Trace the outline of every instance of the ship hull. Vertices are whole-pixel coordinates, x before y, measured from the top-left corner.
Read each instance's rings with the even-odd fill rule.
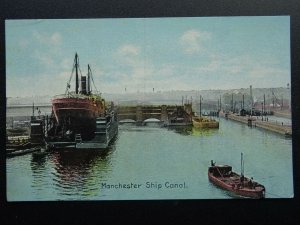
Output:
[[[78,119],[87,118],[95,119],[97,117],[103,112],[101,102],[94,101],[88,98],[57,98],[52,100],[52,104],[54,113],[56,119],[59,124],[63,122],[66,118],[70,117]]]
[[[75,138],[71,140],[66,140],[62,141],[61,139],[47,139],[47,143],[51,148],[56,149],[86,149],[103,150],[107,149],[116,137],[118,133],[118,124],[115,113],[109,113],[105,116],[96,118],[95,126],[96,128],[92,134],[91,132],[89,138],[84,138],[83,134],[77,134]]]
[[[208,177],[210,182],[219,187],[235,195],[248,198],[258,199],[265,198],[265,187],[262,185],[255,182],[253,185],[251,180],[251,185],[249,185],[250,179],[244,176],[244,180],[241,184],[240,179],[240,175],[236,173],[231,171],[231,167],[227,166],[213,166],[208,168]],[[220,174],[225,169],[227,168],[230,175]]]
[[[118,132],[118,123],[114,115],[110,115],[105,117],[97,118],[96,123],[96,129],[94,137],[92,140],[85,142],[76,143],[76,149],[106,149],[115,138],[117,136]]]
[[[64,127],[65,130],[69,130],[75,133],[80,134],[84,136],[88,136],[95,131],[96,127],[95,126],[96,118],[100,116],[103,112],[102,102],[98,100],[98,101],[94,100],[91,98],[71,98],[65,97],[67,98],[56,98],[52,100],[52,106],[55,118],[57,123],[59,127]]]

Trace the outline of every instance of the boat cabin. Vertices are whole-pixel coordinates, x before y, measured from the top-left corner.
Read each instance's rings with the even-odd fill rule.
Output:
[[[209,174],[210,172],[213,176],[218,177],[222,177],[227,175],[227,176],[231,174],[232,170],[232,167],[227,165],[220,165],[216,166],[213,166],[209,167]]]

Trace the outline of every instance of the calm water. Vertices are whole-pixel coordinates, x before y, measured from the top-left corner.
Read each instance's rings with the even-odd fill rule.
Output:
[[[292,150],[292,140],[276,134],[256,128],[250,128],[245,125],[236,122],[220,119],[220,130],[199,130],[192,128],[184,128],[176,129],[160,128],[154,124],[149,124],[144,127],[137,127],[133,125],[119,125],[119,134],[112,146],[104,153],[87,151],[67,152],[55,152],[38,159],[33,158],[31,154],[7,159],[7,201],[70,200],[108,200],[143,199],[228,199],[233,198],[228,193],[212,185],[207,179],[207,169],[212,159],[221,164],[230,164],[236,172],[240,172],[240,153],[244,152],[245,170],[245,176],[253,176],[255,180],[265,185],[267,198],[293,198]]]

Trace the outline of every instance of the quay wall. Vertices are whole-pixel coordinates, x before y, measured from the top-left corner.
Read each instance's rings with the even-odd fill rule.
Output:
[[[276,124],[272,122],[257,120],[252,120],[252,126],[257,127],[258,127],[271,131],[281,134],[286,135],[292,135],[292,128],[289,126],[278,124]],[[228,114],[227,117],[229,119],[247,124],[248,124],[248,121],[249,117],[245,116],[245,117],[232,114]]]

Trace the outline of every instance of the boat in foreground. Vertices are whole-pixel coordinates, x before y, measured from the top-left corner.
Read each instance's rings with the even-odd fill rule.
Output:
[[[232,171],[232,167],[228,165],[215,165],[215,163],[211,162],[211,166],[208,169],[208,177],[210,181],[211,182],[215,185],[232,193],[238,196],[244,197],[248,198],[259,199],[265,198],[265,193],[266,191],[264,186],[254,181],[253,182],[253,178],[248,178],[243,175],[243,173],[239,174]]]

